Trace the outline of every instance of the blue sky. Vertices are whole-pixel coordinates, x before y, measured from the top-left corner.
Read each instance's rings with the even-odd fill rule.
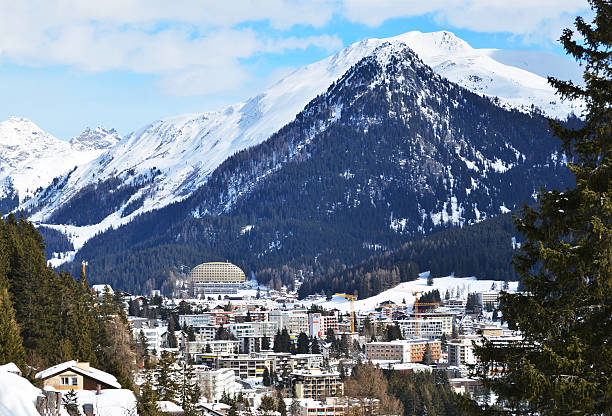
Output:
[[[424,31],[450,30],[476,48],[545,50],[564,54],[557,42],[563,28],[570,26],[576,15],[589,16],[587,0],[428,0],[269,0],[226,2],[213,1],[113,0],[94,2],[83,0],[51,0],[44,2],[23,0],[0,3],[0,121],[16,115],[27,117],[55,136],[64,139],[77,135],[86,127],[101,125],[115,128],[124,135],[157,119],[177,114],[210,110],[248,98],[293,68],[319,60],[356,41],[370,37],[387,37],[413,30]]]

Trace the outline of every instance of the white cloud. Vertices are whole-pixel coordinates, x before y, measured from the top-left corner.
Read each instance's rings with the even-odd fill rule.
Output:
[[[377,26],[392,18],[419,16],[429,14],[439,23],[457,28],[487,33],[506,33],[515,35],[526,42],[546,42],[555,41],[560,37],[562,28],[572,26],[573,18],[589,9],[588,0],[426,0],[344,0],[342,13],[350,20],[372,26]]]
[[[287,50],[315,47],[329,52],[339,48],[343,45],[339,37],[328,35],[299,37],[283,35],[283,30],[295,25],[322,26],[332,17],[333,5],[316,2],[297,0],[286,1],[276,0],[243,1],[228,8],[228,3],[215,0],[207,1],[125,0],[90,1],[62,0],[41,2],[0,0],[0,59],[28,66],[65,65],[91,72],[122,70],[158,75],[165,92],[181,95],[209,94],[237,87],[249,80],[249,73],[240,61],[264,53],[281,53]],[[266,21],[271,27],[279,29],[280,35],[272,35],[241,27],[240,23]]]
[[[206,94],[239,89],[253,80],[243,60],[264,54],[273,54],[313,47],[332,52],[343,46],[341,40],[335,35],[295,36],[287,30],[295,26],[324,27],[336,16],[375,27],[391,18],[415,16],[429,14],[442,24],[481,32],[508,33],[530,42],[550,41],[559,37],[561,28],[568,26],[575,15],[587,8],[586,0],[331,0],[247,0],[231,2],[215,0],[108,0],[102,1],[80,0],[0,0],[0,59],[27,66],[64,65],[91,72],[122,70],[157,75],[165,92],[181,95]],[[266,22],[273,30],[247,28],[251,22]]]

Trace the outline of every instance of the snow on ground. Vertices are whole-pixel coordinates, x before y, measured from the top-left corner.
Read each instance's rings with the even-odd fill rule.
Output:
[[[117,416],[136,415],[136,397],[132,391],[125,389],[107,389],[102,391],[98,396],[95,391],[76,391],[77,395],[77,401],[81,410],[83,404],[93,404],[94,414],[97,416]]]
[[[375,309],[375,307],[385,301],[391,301],[400,305],[405,300],[408,305],[413,304],[415,299],[414,292],[419,291],[425,293],[433,290],[438,289],[443,299],[447,290],[455,297],[466,299],[469,292],[485,292],[490,291],[494,282],[499,292],[504,282],[491,280],[477,280],[476,277],[455,277],[451,276],[434,278],[432,287],[427,285],[427,274],[423,273],[417,280],[402,283],[377,295],[365,299],[355,300],[354,305],[355,311],[367,311]],[[312,301],[326,309],[337,309],[343,312],[350,312],[350,302],[344,298],[339,296],[335,296],[329,301]],[[509,291],[514,292],[517,290],[518,282],[509,282]]]
[[[0,371],[0,416],[40,416],[35,407],[36,399],[42,391],[34,386],[26,379],[10,372]]]

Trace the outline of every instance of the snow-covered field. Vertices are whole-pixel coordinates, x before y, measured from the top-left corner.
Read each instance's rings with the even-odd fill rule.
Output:
[[[489,280],[478,280],[474,277],[454,277],[450,276],[434,278],[432,287],[427,285],[427,273],[422,273],[418,280],[402,283],[395,287],[368,298],[356,300],[354,304],[355,311],[367,311],[372,310],[378,305],[385,301],[393,301],[394,303],[401,304],[405,301],[410,306],[415,300],[415,292],[421,292],[425,293],[433,290],[438,289],[443,299],[448,289],[452,298],[459,298],[466,299],[469,292],[484,292],[491,291],[493,283],[496,287],[496,291],[500,291],[504,282]],[[313,303],[317,304],[327,309],[337,309],[343,312],[350,312],[350,302],[344,298],[339,296],[335,296],[329,301],[323,300],[319,300],[312,302],[302,302],[307,306]],[[518,286],[518,282],[509,282],[509,292],[515,292]]]
[[[15,374],[0,370],[0,416],[40,416],[35,406],[37,397],[41,392],[41,390],[32,385],[28,380]]]

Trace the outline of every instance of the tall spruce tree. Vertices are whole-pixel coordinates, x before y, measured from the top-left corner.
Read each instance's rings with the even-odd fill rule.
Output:
[[[564,30],[561,41],[567,52],[584,65],[584,87],[552,78],[548,79],[563,98],[585,101],[584,124],[577,130],[566,129],[560,122],[550,121],[551,128],[561,140],[570,161],[569,167],[576,179],[576,187],[563,191],[540,192],[538,208],[523,208],[522,217],[516,219],[517,229],[526,239],[514,263],[524,285],[525,293],[502,295],[500,310],[511,328],[521,330],[524,341],[501,347],[486,343],[476,350],[482,364],[476,369],[486,388],[492,389],[502,402],[497,406],[479,405],[473,402],[466,404],[475,414],[528,414],[551,415],[571,414],[592,415],[612,414],[612,3],[602,0],[590,0],[595,16],[591,24],[579,17],[575,21],[579,41],[570,29]]]
[[[200,397],[200,390],[194,370],[192,366],[185,363],[181,363],[178,375],[178,381],[177,385],[178,395],[178,400],[185,413],[185,416],[194,416],[199,414],[196,407]]]
[[[15,318],[15,313],[9,297],[8,290],[4,287],[0,286],[0,365],[13,362],[25,372],[25,352],[21,336]]]

